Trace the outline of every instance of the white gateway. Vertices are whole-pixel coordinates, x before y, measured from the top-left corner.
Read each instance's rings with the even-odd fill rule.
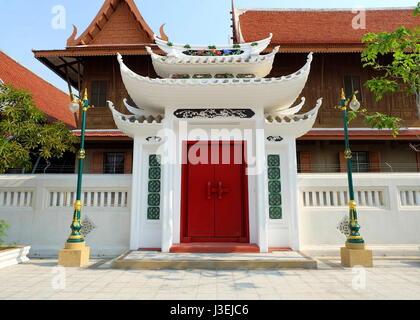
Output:
[[[303,90],[309,75],[312,58],[311,53],[301,69],[292,74],[274,78],[267,78],[279,48],[265,55],[260,54],[270,44],[271,37],[257,42],[223,46],[197,46],[174,44],[155,36],[156,43],[166,55],[161,56],[148,49],[155,69],[161,80],[136,75],[123,61],[123,57],[118,55],[122,78],[128,93],[135,105],[124,102],[129,114],[119,113],[109,101],[116,125],[134,140],[134,158],[131,212],[131,249],[146,248],[160,248],[164,252],[170,252],[175,247],[190,246],[208,248],[209,244],[215,243],[248,245],[260,252],[268,252],[270,247],[282,247],[300,250],[299,215],[297,185],[296,139],[312,128],[322,101],[318,100],[310,111],[298,115],[305,102],[303,96],[297,105],[293,105]]]

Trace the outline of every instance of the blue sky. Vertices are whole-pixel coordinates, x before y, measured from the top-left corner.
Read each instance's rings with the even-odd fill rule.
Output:
[[[67,91],[67,84],[33,57],[32,49],[61,49],[65,47],[66,40],[72,32],[72,23],[77,26],[80,34],[87,27],[98,11],[104,0],[0,0],[0,49],[40,76],[63,90]],[[230,14],[231,0],[135,0],[143,16],[153,31],[157,32],[162,23],[167,23],[166,32],[172,41],[199,44],[215,43],[220,44],[227,43],[231,34],[230,23]],[[401,7],[414,6],[418,0],[340,0],[319,0],[315,1],[301,0],[235,0],[236,7],[241,8],[310,8]],[[52,22],[54,17],[53,8],[58,5],[64,6],[66,14],[65,29],[53,29]]]

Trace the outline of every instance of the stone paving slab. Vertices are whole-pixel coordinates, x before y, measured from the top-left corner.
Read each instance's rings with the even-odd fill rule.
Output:
[[[319,299],[326,300],[355,299],[359,300],[388,299],[420,300],[420,259],[416,257],[374,259],[374,268],[345,268],[340,266],[338,257],[314,257],[324,263],[324,268],[316,270],[293,269],[271,270],[124,270],[112,269],[108,260],[92,260],[87,268],[67,268],[57,267],[57,259],[35,259],[23,264],[7,267],[0,270],[0,299],[15,300],[43,299],[47,300],[118,300],[122,299],[135,300],[171,299],[186,300],[208,299],[245,300],[288,300],[292,299],[305,300]]]

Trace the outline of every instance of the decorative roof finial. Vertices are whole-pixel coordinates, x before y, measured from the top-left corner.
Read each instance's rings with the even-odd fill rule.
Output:
[[[165,23],[161,25],[160,30],[160,38],[165,41],[168,41],[169,39],[164,30],[164,28],[166,24],[167,23]]]
[[[67,47],[68,47],[72,46],[77,45],[76,36],[78,32],[77,26],[73,25],[73,31],[69,38],[67,40]]]

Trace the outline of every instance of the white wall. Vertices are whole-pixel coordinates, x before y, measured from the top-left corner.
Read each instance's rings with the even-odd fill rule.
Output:
[[[353,175],[356,194],[356,199],[359,222],[361,226],[360,232],[367,244],[420,244],[420,173],[357,173]],[[346,238],[336,229],[339,222],[348,212],[347,199],[347,176],[343,174],[299,174],[299,179],[302,246],[327,245],[343,244]]]
[[[58,251],[63,247],[71,231],[70,226],[73,214],[74,192],[76,188],[76,175],[1,175],[0,180],[0,220],[6,220],[10,227],[7,231],[6,243],[13,243],[32,246],[31,255],[57,255]],[[94,175],[84,174],[83,181],[84,201],[85,205],[82,209],[82,217],[87,216],[97,227],[86,238],[87,245],[91,248],[92,255],[117,255],[129,248],[129,212],[131,180],[131,175]]]
[[[73,211],[73,200],[70,193],[75,191],[76,175],[2,175],[0,179],[0,219],[6,220],[11,228],[7,231],[9,235],[5,242],[32,246],[31,254],[54,255],[62,248],[69,234]],[[357,194],[360,231],[368,244],[420,244],[420,174],[416,173],[405,174],[399,173],[370,173],[366,174],[354,174],[356,191],[364,191]],[[86,237],[87,244],[91,247],[93,256],[102,255],[118,255],[129,248],[130,227],[131,175],[89,175],[85,174],[82,188],[86,192],[81,216],[87,215],[98,227]],[[298,174],[299,208],[302,247],[320,245],[342,245],[346,239],[337,231],[337,224],[348,211],[346,200],[347,180],[345,174]]]

